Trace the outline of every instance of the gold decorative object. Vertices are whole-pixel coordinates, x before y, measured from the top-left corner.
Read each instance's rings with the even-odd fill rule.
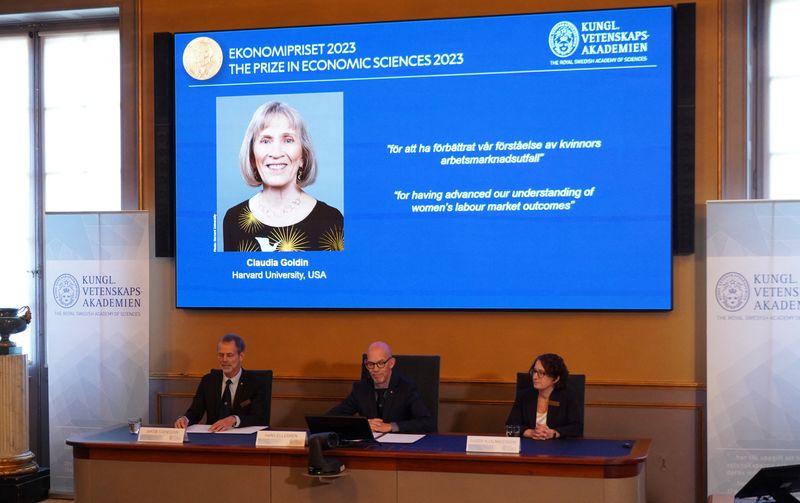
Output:
[[[26,306],[21,308],[0,308],[0,476],[19,475],[36,472],[38,467],[33,454],[29,449],[29,426],[27,358],[16,344],[9,339],[11,335],[25,330],[31,321],[31,309]]]

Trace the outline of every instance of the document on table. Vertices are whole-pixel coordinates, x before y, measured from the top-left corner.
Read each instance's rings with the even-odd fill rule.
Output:
[[[209,425],[203,424],[194,424],[187,428],[187,433],[205,433],[212,434],[210,433],[227,434],[251,434],[264,429],[268,429],[268,426],[253,426],[237,428],[232,428],[224,431],[214,432],[209,431]]]
[[[408,444],[413,443],[425,437],[425,434],[407,434],[391,433],[387,433],[376,438],[376,440],[381,443],[401,443]]]

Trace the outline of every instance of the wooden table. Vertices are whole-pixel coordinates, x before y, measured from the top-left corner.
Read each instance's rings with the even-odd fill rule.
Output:
[[[190,434],[189,442],[182,445],[138,444],[125,426],[90,434],[70,437],[66,443],[73,447],[76,500],[85,503],[108,501],[127,502],[158,501],[185,502],[347,502],[368,501],[421,503],[426,502],[549,501],[610,503],[645,502],[645,465],[650,440],[577,439],[537,442],[523,438],[521,454],[478,454],[465,452],[466,435],[430,435],[413,444],[382,444],[366,449],[337,449],[324,452],[326,457],[335,457],[344,462],[347,469],[341,477],[323,480],[307,475],[307,449],[255,448],[255,435]]]

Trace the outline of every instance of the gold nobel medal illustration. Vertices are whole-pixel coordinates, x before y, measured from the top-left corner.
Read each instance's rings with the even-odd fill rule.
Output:
[[[183,64],[184,68],[189,75],[195,79],[200,80],[207,80],[215,76],[222,66],[223,56],[221,48],[216,41],[208,37],[199,37],[192,40],[186,47],[183,53]]]

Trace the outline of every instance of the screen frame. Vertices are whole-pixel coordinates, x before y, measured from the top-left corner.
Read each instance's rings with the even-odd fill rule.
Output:
[[[353,306],[337,307],[299,306],[295,307],[275,306],[246,307],[236,306],[179,306],[177,291],[175,298],[175,307],[179,309],[273,310],[284,311],[374,311],[378,310],[391,311],[459,311],[546,312],[666,312],[674,310],[674,269],[676,218],[678,212],[675,182],[677,158],[674,154],[682,149],[682,145],[678,145],[678,139],[685,140],[683,147],[690,146],[694,152],[694,130],[692,126],[691,140],[686,140],[687,136],[679,134],[679,124],[673,120],[671,168],[673,178],[671,216],[673,234],[670,238],[672,257],[670,261],[670,305],[666,308],[579,308],[495,307],[370,307]],[[220,32],[233,32],[265,29],[298,28],[308,28],[332,26],[365,25],[378,25],[388,23],[505,17],[523,15],[551,14],[583,12],[635,10],[660,7],[670,8],[672,12],[672,52],[673,56],[672,81],[673,99],[671,105],[675,118],[678,106],[675,95],[678,89],[677,80],[682,77],[677,74],[687,66],[679,64],[677,47],[682,43],[677,37],[681,30],[678,24],[680,18],[677,14],[682,6],[662,5],[606,9],[583,9],[575,11],[519,12],[483,16],[459,16],[431,17],[363,22],[326,23],[316,24],[221,30],[208,30]],[[205,33],[204,31],[194,30],[175,34]],[[692,102],[694,97],[694,82],[691,78],[692,85],[690,91]],[[175,144],[174,115],[172,144],[173,148]],[[173,153],[172,172],[175,173],[175,158]],[[694,38],[691,39],[692,57],[694,53]],[[693,182],[694,162],[690,165]],[[694,75],[694,60],[691,64],[692,76]],[[694,4],[689,4],[693,12]],[[178,274],[176,266],[174,274]],[[175,104],[173,100],[173,115]],[[176,196],[173,192],[173,201]],[[173,225],[178,226],[174,220]]]

